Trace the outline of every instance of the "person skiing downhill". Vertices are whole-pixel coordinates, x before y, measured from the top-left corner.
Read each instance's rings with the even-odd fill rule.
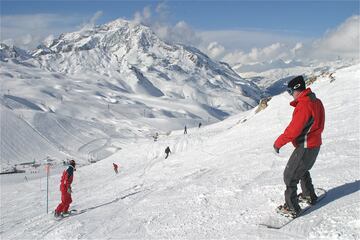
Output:
[[[171,154],[171,151],[169,147],[169,145],[165,150],[166,155],[165,159],[167,159],[169,155],[170,152]]]
[[[72,193],[71,186],[73,179],[73,172],[76,171],[76,167],[75,169],[76,164],[74,160],[70,160],[69,163],[68,169],[64,171],[62,175],[60,184],[61,198],[61,203],[56,207],[54,215],[55,217],[59,217],[64,214],[67,214],[68,212],[69,207],[72,201],[71,194]]]
[[[294,145],[295,149],[289,159],[283,174],[283,178],[286,186],[285,194],[285,204],[278,207],[281,212],[288,214],[293,217],[297,217],[301,211],[298,201],[301,198],[313,206],[317,200],[309,170],[311,169],[315,162],[319,152],[322,141],[321,135],[324,129],[325,117],[325,111],[321,100],[317,98],[310,88],[306,88],[305,82],[302,76],[298,76],[289,81],[287,91],[294,99],[289,105],[295,107],[291,121],[283,133],[275,140],[273,147],[278,154],[281,147],[290,142]],[[297,196],[297,183],[301,182],[302,193]]]
[[[185,124],[184,130],[184,134],[187,134],[187,126]]]
[[[118,165],[114,163],[113,164],[113,168],[116,174],[118,174]]]

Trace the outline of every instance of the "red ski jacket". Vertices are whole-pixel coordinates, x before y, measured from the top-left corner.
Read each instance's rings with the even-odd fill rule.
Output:
[[[325,111],[321,100],[317,99],[315,95],[309,87],[300,94],[298,98],[290,103],[291,106],[295,107],[293,114],[292,119],[288,126],[285,130],[284,133],[279,136],[275,142],[274,146],[280,149],[284,145],[291,141],[294,146],[297,147],[303,143],[305,148],[312,148],[319,147],[322,143],[321,134],[324,128],[325,116]]]
[[[61,178],[60,189],[61,192],[67,192],[68,190],[71,186],[73,179],[73,174],[74,168],[71,166],[69,166],[67,170],[64,171]]]

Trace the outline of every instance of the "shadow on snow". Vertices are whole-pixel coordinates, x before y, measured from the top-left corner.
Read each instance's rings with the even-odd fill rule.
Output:
[[[360,190],[360,180],[356,180],[356,181],[349,183],[344,184],[331,189],[328,191],[326,197],[321,201],[304,214],[305,216],[313,211],[314,211],[327,205],[328,204],[348,195],[352,194]]]

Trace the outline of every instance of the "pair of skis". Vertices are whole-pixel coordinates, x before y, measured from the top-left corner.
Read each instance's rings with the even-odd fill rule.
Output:
[[[81,214],[86,212],[87,211],[86,209],[80,210],[75,209],[71,209],[68,213],[63,213],[59,216],[54,218],[59,221],[65,218],[71,217],[72,216]]]

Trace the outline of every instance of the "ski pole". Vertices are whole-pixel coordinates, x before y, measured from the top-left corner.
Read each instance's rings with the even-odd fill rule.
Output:
[[[47,179],[47,189],[46,204],[46,212],[48,215],[48,187],[49,183],[48,185],[49,179],[49,164],[46,164]]]

